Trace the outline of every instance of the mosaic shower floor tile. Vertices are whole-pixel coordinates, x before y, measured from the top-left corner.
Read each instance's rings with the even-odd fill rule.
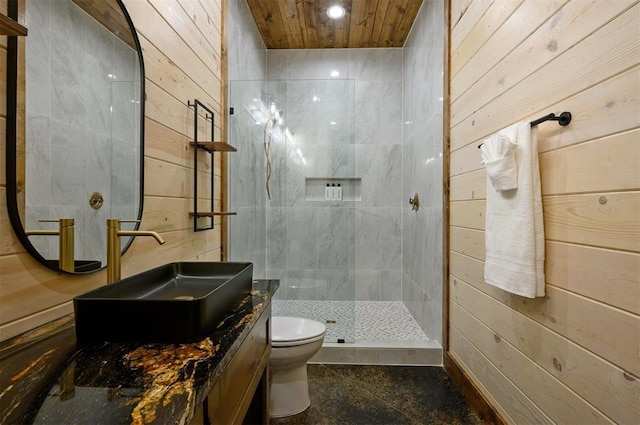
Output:
[[[273,316],[289,316],[310,318],[324,323],[327,328],[326,342],[332,343],[341,340],[352,342],[367,340],[384,341],[428,341],[429,339],[409,312],[402,302],[370,301],[320,301],[298,300],[273,300]]]

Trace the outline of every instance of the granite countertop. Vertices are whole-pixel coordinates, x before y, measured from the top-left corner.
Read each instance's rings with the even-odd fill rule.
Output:
[[[4,424],[80,424],[187,424],[221,375],[252,328],[267,306],[279,284],[277,280],[254,281],[252,291],[218,327],[212,335],[196,343],[174,344],[94,343],[76,347],[73,315],[69,315],[0,344],[0,422]]]

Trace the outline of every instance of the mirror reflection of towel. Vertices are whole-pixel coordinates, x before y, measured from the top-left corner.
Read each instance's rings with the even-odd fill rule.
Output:
[[[517,174],[516,189],[499,191],[495,186],[487,168],[487,190],[485,236],[486,254],[484,276],[485,282],[515,294],[532,298],[543,296],[545,292],[544,261],[544,236],[542,202],[537,147],[537,127],[532,128],[528,122],[520,122],[501,131],[493,140],[505,140],[501,136],[514,143]],[[502,178],[498,178],[498,188],[502,183]],[[514,170],[509,165],[503,169]]]
[[[517,188],[517,167],[515,153],[516,147],[511,138],[505,135],[499,133],[485,140],[481,146],[482,162],[485,165],[487,174],[495,190],[500,191],[511,190]]]

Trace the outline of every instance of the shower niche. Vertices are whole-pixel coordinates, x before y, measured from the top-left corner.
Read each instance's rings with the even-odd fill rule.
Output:
[[[361,201],[361,178],[343,178],[321,177],[315,177],[313,178],[305,178],[305,201],[318,202],[336,202]],[[335,195],[335,190],[339,188],[340,195]],[[328,195],[326,190],[333,191],[334,194]]]

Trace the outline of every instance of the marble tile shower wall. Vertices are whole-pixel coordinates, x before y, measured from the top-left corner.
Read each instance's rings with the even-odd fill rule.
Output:
[[[228,0],[228,74],[230,80],[264,80],[266,77],[266,49],[251,13],[245,0]],[[252,98],[259,98],[260,92],[259,92]]]
[[[353,201],[323,201],[309,200],[305,180],[309,177],[352,177],[355,171],[354,134],[354,83],[350,80],[295,80],[268,80],[265,97],[268,106],[272,103],[284,112],[284,123],[278,130],[272,146],[273,167],[271,199],[267,201],[267,272],[269,276],[281,279],[280,298],[316,300],[354,300],[354,250],[355,214]]]
[[[135,160],[140,131],[138,121],[134,119],[140,111],[139,86],[139,68],[137,53],[100,25],[69,0],[30,0],[27,4],[26,17],[29,34],[26,51],[26,111],[27,117],[26,210],[27,228],[55,228],[37,223],[40,218],[71,217],[75,219],[76,236],[75,259],[102,259],[105,254],[105,220],[109,217],[136,218],[139,193],[135,183],[139,180],[139,163]],[[58,258],[58,238],[37,236],[30,239],[46,258]],[[107,204],[114,208],[91,209],[88,203],[89,195],[95,191],[101,192]]]
[[[402,204],[402,49],[323,49],[317,50],[271,50],[267,52],[267,94],[284,108],[286,125],[292,129],[295,148],[288,149],[286,162],[273,167],[286,172],[285,195],[268,204],[267,269],[270,277],[281,279],[279,298],[301,299],[389,301],[401,300],[402,257],[401,228]],[[361,177],[361,200],[333,204],[305,202],[305,177]]]
[[[403,135],[404,161],[402,194],[406,197],[419,193],[421,203],[419,211],[415,212],[408,209],[403,209],[403,277],[402,300],[427,335],[432,339],[442,342],[442,253],[443,123],[443,63],[444,5],[443,0],[424,2],[403,49],[404,92],[403,96],[404,126]]]

